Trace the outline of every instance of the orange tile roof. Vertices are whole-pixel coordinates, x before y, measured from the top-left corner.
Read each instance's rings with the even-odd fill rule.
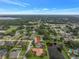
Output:
[[[35,52],[36,52],[36,56],[41,56],[44,52],[45,51],[41,48],[32,48],[32,51]]]

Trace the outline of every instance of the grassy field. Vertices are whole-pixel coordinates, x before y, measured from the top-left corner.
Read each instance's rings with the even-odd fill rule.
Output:
[[[62,53],[63,54],[65,59],[70,59],[66,52],[63,50]]]
[[[40,57],[34,56],[32,56],[27,59],[49,59],[48,56]]]
[[[62,51],[62,55],[63,54],[65,59],[70,59],[70,55],[69,57],[68,52],[65,46],[64,47]]]

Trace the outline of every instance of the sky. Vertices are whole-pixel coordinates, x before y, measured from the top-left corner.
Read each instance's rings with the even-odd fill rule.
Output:
[[[79,14],[79,0],[0,0],[0,14],[72,14],[70,15],[75,14]]]

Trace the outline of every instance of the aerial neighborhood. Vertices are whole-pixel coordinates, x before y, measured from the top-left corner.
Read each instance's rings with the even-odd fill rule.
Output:
[[[0,25],[0,59],[79,59],[79,26],[78,26],[79,24],[77,23],[55,23],[45,22],[47,21],[43,22],[42,20],[37,20],[39,21],[28,21],[28,22],[23,24],[23,23],[20,25]]]

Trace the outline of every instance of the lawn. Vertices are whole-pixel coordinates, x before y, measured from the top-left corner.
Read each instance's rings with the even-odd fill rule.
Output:
[[[66,54],[68,53],[63,50],[62,51],[62,55],[63,54],[65,59],[70,59],[68,55]]]
[[[63,54],[65,59],[70,59],[70,55],[69,57],[67,49],[64,45],[63,51],[62,49],[62,54]]]
[[[30,56],[32,57],[28,57],[28,59],[49,59],[48,56],[40,57],[34,56]]]

